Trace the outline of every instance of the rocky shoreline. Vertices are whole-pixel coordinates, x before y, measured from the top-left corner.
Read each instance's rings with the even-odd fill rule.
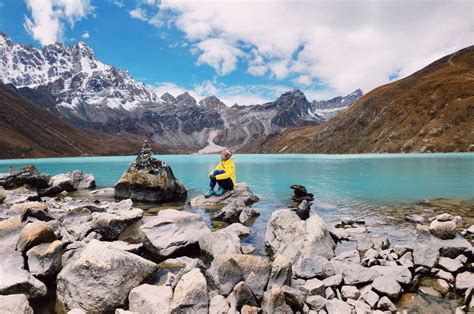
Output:
[[[371,235],[364,221],[344,217],[332,228],[311,208],[312,196],[299,186],[294,187],[294,207],[275,210],[268,221],[265,236],[269,256],[254,255],[255,245],[240,242],[252,232],[248,227],[260,215],[251,205],[259,200],[244,183],[231,194],[203,200],[199,197],[190,200],[191,209],[186,211],[171,209],[160,210],[155,216],[148,216],[129,199],[113,201],[114,189],[93,190],[88,198],[81,199],[68,196],[68,192],[95,187],[93,176],[77,172],[51,177],[30,167],[14,173],[0,174],[0,198],[0,313],[32,313],[45,307],[44,299],[54,304],[55,312],[180,313],[390,313],[403,310],[405,304],[418,295],[452,298],[458,303],[456,314],[473,310],[474,271],[472,241],[473,226],[465,226],[460,217],[446,213],[431,216],[411,215],[404,218],[426,239],[413,245],[390,244],[390,237]],[[216,230],[192,208],[220,208],[212,218],[217,222],[224,222],[226,227]],[[339,252],[338,246],[350,242],[353,248]]]

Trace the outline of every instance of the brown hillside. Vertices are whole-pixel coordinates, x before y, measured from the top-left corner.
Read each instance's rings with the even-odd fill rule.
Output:
[[[293,129],[262,144],[262,150],[269,152],[334,153],[415,152],[450,152],[474,150],[474,45],[436,61],[423,69],[403,79],[377,88],[364,96],[346,111],[328,122],[318,126]]]
[[[13,158],[53,157],[66,156],[102,155],[117,154],[130,154],[136,151],[140,146],[140,141],[136,139],[125,138],[100,134],[95,134],[76,129],[42,108],[33,104],[25,98],[23,98],[13,86],[0,84],[0,158],[6,159]]]

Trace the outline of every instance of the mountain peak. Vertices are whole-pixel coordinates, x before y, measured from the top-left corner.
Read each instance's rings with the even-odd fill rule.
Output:
[[[176,102],[176,98],[169,93],[167,92],[166,92],[159,98],[166,103],[171,104],[175,103]]]
[[[176,101],[178,105],[179,104],[189,106],[197,106],[197,102],[195,98],[190,95],[187,91],[182,94],[176,97]]]
[[[210,95],[212,96],[208,96],[199,101],[199,104],[200,106],[214,109],[223,109],[227,107],[225,103],[224,103],[214,95]]]

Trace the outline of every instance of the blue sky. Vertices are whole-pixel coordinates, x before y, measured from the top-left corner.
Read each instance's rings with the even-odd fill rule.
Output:
[[[189,89],[197,98],[215,93],[231,106],[233,102],[248,104],[273,99],[286,90],[300,87],[311,100],[346,94],[358,88],[366,92],[379,85],[409,74],[442,56],[472,44],[474,36],[474,5],[471,1],[441,2],[386,1],[381,3],[359,1],[343,2],[293,1],[276,0],[272,1],[175,1],[163,2],[152,0],[0,0],[0,30],[5,32],[16,42],[41,46],[55,40],[70,44],[83,41],[93,48],[99,61],[128,70],[133,77],[153,87],[159,93],[169,90],[173,95]],[[441,16],[446,23],[439,23]]]

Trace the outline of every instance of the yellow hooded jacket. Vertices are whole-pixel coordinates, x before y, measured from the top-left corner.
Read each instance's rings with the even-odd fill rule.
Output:
[[[236,183],[235,166],[233,159],[229,159],[224,161],[219,162],[219,164],[208,174],[210,175],[216,170],[223,170],[226,172],[225,173],[217,175],[215,180],[223,180],[228,178],[232,178],[231,179],[235,187]]]

